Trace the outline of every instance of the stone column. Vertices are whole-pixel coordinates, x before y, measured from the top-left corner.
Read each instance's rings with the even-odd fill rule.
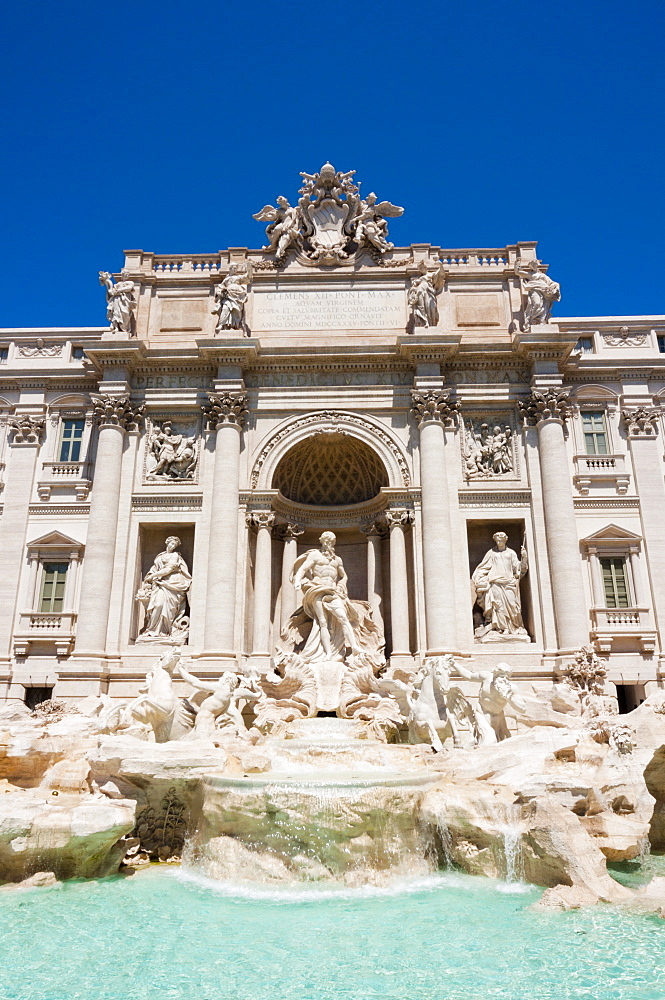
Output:
[[[665,532],[663,528],[663,513],[665,509],[665,486],[663,478],[662,444],[658,432],[660,410],[651,406],[639,406],[622,410],[622,419],[629,443],[635,477],[636,491],[640,499],[640,510],[648,576],[651,584],[655,622],[660,638],[662,658],[665,641]],[[638,577],[633,571],[634,581]]]
[[[556,624],[559,649],[571,651],[589,643],[589,620],[584,588],[580,550],[571,489],[571,476],[564,436],[564,424],[569,412],[568,393],[559,387],[533,390],[531,396],[518,404],[526,420],[537,427],[543,504]]]
[[[633,590],[633,596],[634,606],[639,607],[643,606],[643,598],[641,580],[640,563],[638,545],[634,545],[629,548],[629,553]]]
[[[425,598],[425,614],[428,654],[437,654],[455,651],[456,637],[454,588],[452,584],[453,548],[445,454],[444,426],[452,424],[459,404],[450,401],[449,392],[442,390],[412,391],[413,405],[412,411],[419,421],[420,439],[420,473],[422,500],[423,567]]]
[[[404,530],[412,524],[414,519],[413,511],[404,509],[395,509],[384,512],[390,533],[390,582],[392,649],[391,657],[410,656],[409,609],[406,550]]]
[[[208,586],[206,598],[205,647],[208,652],[231,656],[235,655],[234,640],[238,560],[239,473],[241,433],[248,413],[246,393],[209,393],[209,405],[205,408],[210,427],[216,431],[208,562]]]
[[[382,541],[386,534],[386,527],[375,521],[371,525],[360,528],[367,537],[367,599],[371,609],[374,622],[383,632],[384,628],[382,609],[383,588],[382,581]]]
[[[304,533],[304,528],[296,523],[286,523],[278,526],[279,535],[284,541],[281,576],[281,591],[280,614],[282,627],[297,608],[297,595],[291,580],[294,564],[297,557],[297,538]]]
[[[247,527],[255,530],[257,535],[254,580],[254,598],[252,656],[269,656],[271,617],[272,572],[272,529],[276,515],[270,510],[249,512],[246,516]]]
[[[133,407],[128,396],[93,395],[93,417],[99,428],[99,433],[85,551],[82,568],[81,592],[76,633],[76,654],[101,655],[106,651],[107,631],[111,601],[121,479],[121,467],[125,432],[135,426],[144,407]]]
[[[601,608],[605,607],[605,599],[601,576],[601,571],[597,548],[593,547],[589,547],[588,552],[591,574],[592,586],[593,606],[597,608]]]
[[[27,414],[21,414],[9,419],[11,455],[7,464],[7,479],[3,497],[3,512],[0,521],[0,560],[2,567],[0,574],[0,659],[10,657],[11,639],[15,619],[20,575],[24,557],[29,509],[41,439],[44,429],[44,417]]]

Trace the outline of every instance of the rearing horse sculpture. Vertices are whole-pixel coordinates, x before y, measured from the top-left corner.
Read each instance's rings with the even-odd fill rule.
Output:
[[[451,685],[451,671],[455,666],[453,656],[448,655],[444,657],[430,657],[426,659],[421,670],[420,679],[406,690],[406,698],[409,709],[407,720],[410,741],[430,743],[433,749],[438,752],[443,751],[443,742],[448,736],[452,737],[454,747],[462,746],[459,734],[461,725],[468,724],[477,740],[475,715],[470,703],[459,688]]]

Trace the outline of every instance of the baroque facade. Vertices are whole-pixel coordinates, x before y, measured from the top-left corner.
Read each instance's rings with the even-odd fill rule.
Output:
[[[327,165],[304,180],[294,207],[284,196],[255,215],[268,224],[266,247],[192,256],[127,250],[122,274],[99,273],[107,298],[107,327],[0,330],[0,697],[31,701],[106,693],[118,699],[136,694],[150,664],[170,645],[181,645],[197,676],[212,678],[227,668],[251,674],[268,671],[286,624],[301,602],[293,571],[300,555],[318,546],[322,531],[334,531],[352,600],[367,602],[393,668],[412,672],[426,656],[453,653],[468,671],[488,670],[507,660],[518,686],[546,685],[583,645],[594,644],[626,709],[662,683],[665,660],[665,481],[664,476],[665,316],[566,318],[551,313],[560,293],[529,241],[501,248],[448,250],[425,243],[397,248],[388,239],[388,221],[402,214],[400,207],[360,194],[352,176]]]

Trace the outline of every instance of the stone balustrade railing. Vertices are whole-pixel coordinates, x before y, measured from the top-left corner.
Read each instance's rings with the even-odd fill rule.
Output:
[[[613,485],[620,496],[627,493],[631,475],[626,471],[625,456],[621,454],[597,455],[578,454],[573,457],[574,467],[573,481],[579,493],[584,496],[588,495],[590,488],[594,485]]]
[[[58,657],[64,657],[70,653],[75,637],[77,613],[68,611],[59,613],[30,611],[20,613],[18,625],[14,634],[13,645],[15,655],[21,657],[27,655],[32,643],[45,643],[54,646]]]
[[[209,255],[201,256],[162,255],[153,257],[153,270],[158,273],[186,272],[217,272],[220,268],[220,261],[218,256]]]
[[[643,652],[653,652],[655,646],[656,632],[652,623],[649,609],[645,607],[631,607],[627,608],[591,608],[592,630],[592,638],[596,641],[601,652],[610,652],[615,639],[630,638],[637,639]]]

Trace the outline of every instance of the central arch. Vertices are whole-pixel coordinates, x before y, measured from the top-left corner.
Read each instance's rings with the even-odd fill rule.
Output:
[[[347,434],[336,432],[319,432],[298,443],[284,455],[275,469],[271,485],[273,489],[278,489],[286,499],[302,504],[327,507],[357,504],[373,499],[383,487],[388,486],[388,476],[385,467],[376,452],[365,443]]]
[[[295,418],[290,418],[274,430],[264,442],[253,464],[250,481],[252,489],[269,490],[278,486],[276,475],[279,466],[289,453],[294,452],[293,465],[287,478],[288,463],[279,473],[291,482],[298,477],[296,466],[298,460],[304,467],[315,458],[306,447],[301,451],[297,450],[300,444],[331,449],[339,449],[339,455],[344,450],[351,467],[357,470],[367,489],[381,479],[380,486],[403,489],[412,485],[409,465],[401,444],[383,424],[370,418],[346,411],[319,411]],[[341,441],[347,442],[343,448]]]

